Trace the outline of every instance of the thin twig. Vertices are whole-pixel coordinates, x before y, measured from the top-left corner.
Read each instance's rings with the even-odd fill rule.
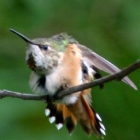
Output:
[[[46,95],[38,96],[40,95],[30,94],[17,92],[6,90],[0,90],[0,99],[7,97],[10,97],[17,98],[25,100],[44,100],[46,97]]]
[[[73,87],[69,88],[66,89],[59,92],[55,98],[59,99],[67,95],[69,95],[76,92],[89,88],[97,86],[101,84],[109,82],[113,80],[120,80],[122,79],[129,74],[139,68],[140,68],[140,60],[137,61],[124,69],[116,73],[99,79],[92,82],[88,83]],[[0,99],[7,97],[12,97],[21,99],[26,100],[42,100],[46,99],[46,95],[42,95],[44,96],[30,94],[22,93],[12,91],[4,90],[0,90]]]

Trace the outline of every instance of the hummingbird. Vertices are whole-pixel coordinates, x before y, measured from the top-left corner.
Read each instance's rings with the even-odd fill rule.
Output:
[[[49,117],[50,124],[54,122],[58,130],[62,128],[65,123],[70,135],[73,132],[78,122],[79,122],[83,130],[90,136],[93,132],[96,136],[100,136],[102,137],[106,135],[106,131],[105,127],[102,122],[102,120],[98,113],[94,110],[92,106],[92,102],[91,89],[87,89],[65,96],[61,99],[55,98],[60,91],[67,88],[79,85],[93,81],[93,80],[101,78],[100,70],[101,70],[109,74],[113,74],[120,71],[120,69],[110,62],[93,51],[89,48],[81,44],[76,40],[72,37],[65,33],[61,33],[53,36],[49,38],[37,38],[32,40],[28,38],[22,34],[12,29],[9,30],[21,38],[27,43],[26,56],[26,61],[28,66],[32,72],[30,77],[29,84],[34,93],[41,95],[46,95],[47,105],[45,111],[45,115]],[[133,82],[126,76],[121,80],[136,90],[138,89]],[[99,85],[102,90],[103,85]]]

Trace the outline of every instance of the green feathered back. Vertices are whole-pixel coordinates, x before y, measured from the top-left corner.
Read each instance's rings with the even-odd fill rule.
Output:
[[[61,33],[56,35],[55,35],[49,38],[47,38],[48,43],[49,43],[58,51],[64,51],[65,50],[65,46],[69,44],[78,43],[78,41],[77,41],[73,38],[67,34],[65,33]]]

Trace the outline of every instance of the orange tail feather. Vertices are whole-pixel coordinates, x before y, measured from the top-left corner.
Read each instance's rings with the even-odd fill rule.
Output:
[[[46,116],[49,116],[49,119],[50,123],[56,122],[55,123],[58,130],[63,127],[64,122],[65,123],[68,130],[71,135],[73,131],[74,130],[77,123],[77,121],[79,121],[84,131],[89,135],[93,132],[96,134],[94,135],[101,136],[106,135],[105,132],[105,128],[99,115],[94,111],[90,105],[90,95],[86,93],[83,93],[88,90],[86,90],[82,92],[79,97],[75,104],[72,104],[67,106],[63,104],[55,103],[48,103],[47,107],[45,111]]]
[[[86,98],[85,93],[82,93],[75,104],[69,105],[68,107],[70,110],[75,116],[80,123],[84,131],[89,135],[90,135],[92,131],[93,132],[98,136],[99,135],[104,136],[102,135],[106,135],[105,132],[105,128],[103,124],[100,122],[102,121],[100,117],[92,108],[88,102],[88,100]]]
[[[46,116],[49,116],[49,119],[50,123],[56,122],[55,123],[58,130],[63,127],[64,122],[65,123],[68,130],[71,135],[73,131],[74,130],[77,123],[77,119],[76,118],[69,110],[64,104],[54,103],[48,103],[47,107],[45,111]]]

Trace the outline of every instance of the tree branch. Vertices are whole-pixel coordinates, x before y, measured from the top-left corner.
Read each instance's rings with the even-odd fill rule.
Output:
[[[107,76],[104,77],[89,83],[84,84],[77,86],[69,88],[66,89],[59,92],[55,97],[55,99],[59,99],[67,95],[69,95],[75,92],[76,92],[89,88],[97,86],[101,84],[109,82],[113,80],[119,80],[119,81],[132,72],[138,69],[139,67],[140,69],[140,60],[137,61],[124,69],[114,74]],[[7,97],[11,97],[18,98],[25,100],[43,100],[47,98],[47,96],[45,95],[41,96],[32,94],[21,93],[12,91],[4,90],[0,90],[0,99]]]

